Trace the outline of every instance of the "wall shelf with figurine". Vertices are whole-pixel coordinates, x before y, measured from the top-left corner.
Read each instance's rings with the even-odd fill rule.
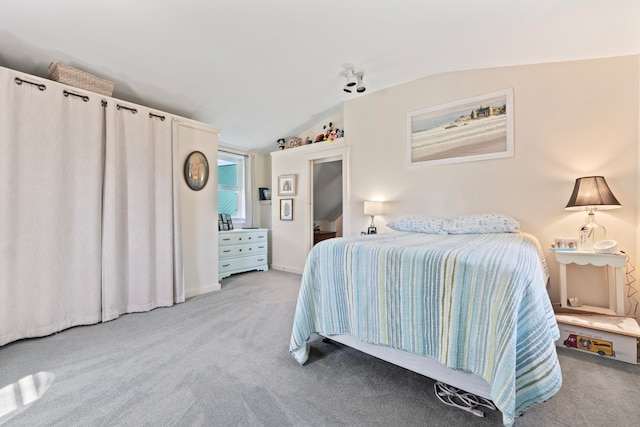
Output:
[[[294,147],[296,151],[312,150],[322,147],[329,147],[338,144],[343,144],[346,138],[342,137],[336,139],[332,141],[323,141],[306,145],[302,145],[297,147]],[[283,152],[290,152],[293,148],[291,149],[286,149],[278,150],[271,153],[273,154]]]
[[[289,139],[281,138],[277,140],[277,148],[279,151],[311,145],[324,142],[330,142],[328,143],[339,142],[344,136],[344,129],[333,128],[333,123],[329,122],[328,124],[323,126],[323,131],[314,138],[307,136],[304,139],[297,136]]]

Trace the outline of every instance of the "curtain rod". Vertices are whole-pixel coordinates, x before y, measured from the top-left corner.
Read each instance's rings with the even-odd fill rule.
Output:
[[[80,98],[81,99],[85,102],[88,102],[90,98],[86,95],[77,94],[77,93],[70,92],[65,89],[64,91],[63,89],[63,95],[66,97],[70,96],[69,95]]]
[[[238,155],[246,157],[249,157],[249,154],[237,151],[231,151],[228,149],[220,148],[219,147],[218,152],[220,152],[228,154]]]
[[[15,76],[14,80],[16,84],[21,85],[25,83],[35,86],[41,91],[46,90],[46,85],[25,80]],[[88,102],[90,100],[89,96],[71,92],[64,89],[62,94],[66,97],[72,96],[77,97],[81,99],[85,102]],[[137,114],[137,109],[128,107],[118,104],[116,104],[118,110],[123,109],[129,110],[133,114]],[[149,113],[149,118],[157,118],[164,122],[166,116],[152,113]],[[102,99],[101,104],[105,108],[107,105],[107,101]]]
[[[132,108],[118,104],[116,104],[117,110],[123,109],[131,111],[132,114],[137,114],[137,109],[133,108]]]
[[[27,83],[31,85],[35,86],[41,91],[47,90],[46,89],[46,85],[40,83],[36,83],[22,79],[18,77],[17,76],[14,80],[18,85],[22,85],[22,83]]]

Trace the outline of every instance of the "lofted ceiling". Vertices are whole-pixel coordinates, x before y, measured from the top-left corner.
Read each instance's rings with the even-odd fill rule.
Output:
[[[293,136],[340,110],[345,101],[412,80],[441,72],[634,54],[640,54],[640,1],[636,0],[398,0],[81,0],[3,0],[0,6],[0,65],[46,78],[49,62],[60,61],[115,82],[114,97],[205,122],[223,129],[219,139],[222,145],[260,152],[275,151],[277,138]],[[350,64],[364,69],[367,92],[348,94],[341,89],[345,81],[341,74]]]

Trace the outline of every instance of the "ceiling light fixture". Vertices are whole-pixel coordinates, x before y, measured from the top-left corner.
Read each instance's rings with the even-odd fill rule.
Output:
[[[342,74],[346,80],[343,90],[348,93],[352,93],[355,85],[356,92],[360,93],[365,92],[366,88],[363,81],[364,74],[364,70],[356,68],[351,68],[346,70]]]
[[[345,90],[344,88],[345,91],[350,93],[351,91],[351,87],[356,85],[357,83],[357,79],[356,77],[353,69],[348,69],[344,74],[346,79]]]
[[[363,93],[366,89],[366,88],[363,82],[363,75],[361,75],[357,77],[357,82],[356,91],[359,93]]]

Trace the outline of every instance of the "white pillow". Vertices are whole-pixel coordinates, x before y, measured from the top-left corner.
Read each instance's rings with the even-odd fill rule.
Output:
[[[461,216],[447,220],[443,225],[443,229],[446,233],[453,234],[474,234],[497,233],[511,233],[520,231],[520,225],[518,221],[509,216],[501,214],[475,214],[477,215]]]
[[[388,223],[387,226],[397,231],[403,231],[424,233],[431,234],[446,234],[443,227],[445,220],[441,218],[427,216],[413,215],[407,215],[399,218]]]

